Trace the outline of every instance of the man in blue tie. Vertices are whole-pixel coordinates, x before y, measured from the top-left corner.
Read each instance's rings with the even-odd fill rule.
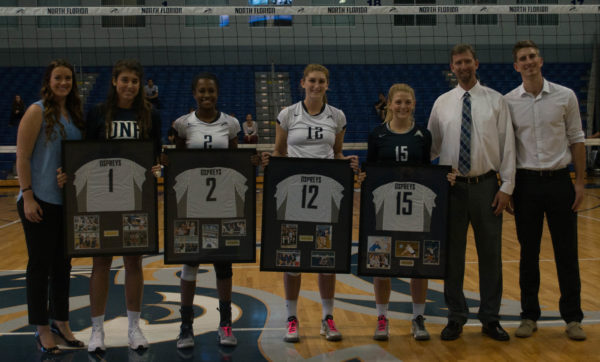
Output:
[[[513,129],[509,109],[501,94],[480,84],[475,75],[479,65],[474,47],[460,43],[452,49],[450,66],[458,81],[457,87],[441,95],[435,102],[431,112],[428,127],[432,135],[431,158],[439,158],[440,165],[451,165],[457,174],[456,184],[450,189],[447,255],[447,272],[444,285],[445,300],[448,308],[448,323],[441,333],[442,340],[455,340],[462,334],[462,326],[468,321],[469,311],[463,291],[467,229],[470,223],[473,229],[479,262],[480,307],[477,316],[483,325],[482,332],[495,340],[507,341],[510,337],[499,324],[499,312],[502,294],[502,274],[501,247],[502,213],[508,206],[514,186],[515,170],[515,149]],[[496,173],[500,174],[500,186]]]

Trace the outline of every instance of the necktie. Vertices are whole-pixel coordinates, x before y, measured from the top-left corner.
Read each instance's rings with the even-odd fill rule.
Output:
[[[470,95],[467,91],[463,97],[462,117],[460,141],[460,147],[458,169],[461,174],[464,175],[468,174],[471,168],[471,132],[472,128],[471,105]]]

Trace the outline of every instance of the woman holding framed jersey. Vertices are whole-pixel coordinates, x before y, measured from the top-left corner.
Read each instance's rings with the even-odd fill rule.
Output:
[[[177,133],[175,141],[178,148],[223,149],[228,148],[233,149],[237,148],[238,142],[237,136],[241,129],[238,120],[216,109],[219,90],[218,78],[213,73],[202,73],[195,76],[192,82],[192,94],[197,103],[196,111],[183,115],[173,123],[173,127]],[[179,335],[177,339],[177,348],[190,348],[194,346],[193,323],[194,318],[193,307],[197,276],[199,268],[198,264],[184,264],[181,273],[181,307],[180,311],[182,321]],[[220,320],[218,330],[218,337],[220,345],[234,346],[238,343],[232,332],[231,323],[232,263],[228,262],[214,263],[219,304]]]
[[[384,123],[376,127],[369,135],[367,159],[368,162],[390,162],[412,164],[430,164],[431,134],[427,129],[416,124],[413,116],[416,103],[414,90],[408,84],[393,84],[389,90],[387,101],[387,111]],[[410,284],[413,315],[411,331],[415,340],[428,340],[430,336],[424,325],[425,304],[428,284],[427,279],[411,279]],[[387,317],[388,308],[391,290],[391,281],[389,277],[374,277],[374,287],[378,319],[376,328],[373,338],[377,340],[387,340],[389,336],[389,323]],[[452,184],[454,181],[454,174],[449,174],[448,179]]]
[[[136,60],[120,60],[113,66],[111,81],[106,101],[93,107],[87,114],[85,140],[116,140],[129,139],[152,140],[155,145],[155,157],[158,163],[152,167],[152,171],[156,176],[160,171],[160,165],[157,160],[160,153],[160,130],[161,124],[160,115],[152,107],[151,103],[147,100],[141,87],[144,75],[142,65]],[[108,256],[93,257],[93,267],[90,282],[90,302],[92,325],[92,331],[88,347],[88,352],[101,352],[107,350],[104,341],[104,317],[108,296],[110,269],[113,257]],[[125,292],[128,322],[128,344],[131,349],[136,350],[149,348],[149,344],[139,326],[144,281],[141,255],[123,256],[125,272]],[[59,177],[59,184],[64,184],[66,176],[63,172]]]
[[[346,126],[346,119],[344,113],[340,110],[327,104],[326,93],[329,83],[329,70],[323,66],[316,64],[308,64],[304,70],[301,86],[305,92],[305,99],[284,109],[278,114],[276,129],[275,148],[272,154],[262,153],[263,166],[267,165],[270,156],[280,156],[310,158],[343,159],[349,159],[352,169],[358,171],[358,156],[344,156],[342,152],[343,142]],[[336,327],[333,318],[333,311],[336,275],[327,273],[319,273],[318,278],[319,289],[322,301],[322,325],[320,333],[330,341],[339,341],[343,337]],[[287,273],[283,275],[288,321],[287,332],[284,338],[285,342],[299,342],[299,336],[297,302],[301,285],[301,273]],[[320,137],[315,136],[319,133]]]
[[[68,346],[80,348],[85,345],[80,341],[75,339],[69,325],[69,288],[71,265],[71,260],[65,256],[64,241],[62,195],[56,180],[56,173],[60,172],[62,140],[79,140],[84,126],[81,101],[79,96],[73,65],[61,59],[52,61],[47,67],[42,80],[41,99],[30,106],[24,114],[19,126],[17,137],[17,153],[16,164],[19,177],[20,191],[17,201],[17,208],[24,230],[28,254],[26,277],[27,302],[29,323],[36,326],[35,338],[43,353],[49,355],[57,355],[62,352],[56,344],[53,333],[62,338]],[[49,326],[49,318],[54,320]]]

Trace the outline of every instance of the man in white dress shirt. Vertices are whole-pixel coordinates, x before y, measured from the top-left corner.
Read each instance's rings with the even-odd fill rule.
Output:
[[[450,189],[447,273],[444,284],[444,295],[448,310],[448,323],[441,333],[442,340],[453,340],[459,337],[469,316],[469,311],[463,291],[467,229],[470,223],[473,227],[479,262],[480,305],[477,317],[483,325],[482,332],[495,340],[507,341],[510,337],[499,324],[499,312],[502,294],[501,233],[503,210],[507,207],[514,187],[515,161],[514,136],[509,110],[501,94],[479,84],[476,75],[479,63],[474,49],[470,45],[460,44],[452,48],[450,68],[459,81],[457,87],[441,95],[435,102],[431,112],[428,127],[432,135],[431,159],[438,157],[440,165],[450,165],[459,172],[455,185]],[[498,183],[497,172],[501,175],[501,187]]]
[[[516,142],[516,182],[513,196],[517,234],[521,246],[520,277],[522,321],[515,334],[519,337],[530,337],[537,328],[536,322],[541,314],[538,297],[540,282],[539,257],[544,215],[546,215],[553,245],[561,295],[559,303],[560,314],[567,324],[566,334],[573,340],[584,340],[586,336],[581,326],[583,316],[580,297],[581,287],[578,262],[577,241],[577,211],[583,198],[585,161],[584,137],[577,98],[572,90],[544,79],[541,70],[543,62],[536,44],[529,40],[516,43],[513,49],[514,69],[521,74],[523,83],[505,96],[511,111]],[[576,179],[573,186],[567,166],[573,161]]]

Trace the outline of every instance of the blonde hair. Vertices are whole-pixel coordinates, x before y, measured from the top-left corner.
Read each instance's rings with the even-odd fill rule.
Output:
[[[308,75],[308,74],[315,71],[324,73],[325,76],[328,84],[329,84],[330,80],[329,78],[330,74],[328,69],[324,66],[320,64],[308,64],[305,68],[303,74],[303,81]],[[323,101],[326,105],[327,101],[327,98],[326,93],[323,97]]]
[[[403,83],[396,83],[391,86],[388,92],[386,107],[386,115],[384,123],[389,123],[393,117],[392,113],[389,109],[393,98],[396,93],[400,92],[404,92],[410,94],[414,102],[416,102],[416,99],[414,89],[407,84]],[[411,115],[411,117],[414,122],[414,117]]]

